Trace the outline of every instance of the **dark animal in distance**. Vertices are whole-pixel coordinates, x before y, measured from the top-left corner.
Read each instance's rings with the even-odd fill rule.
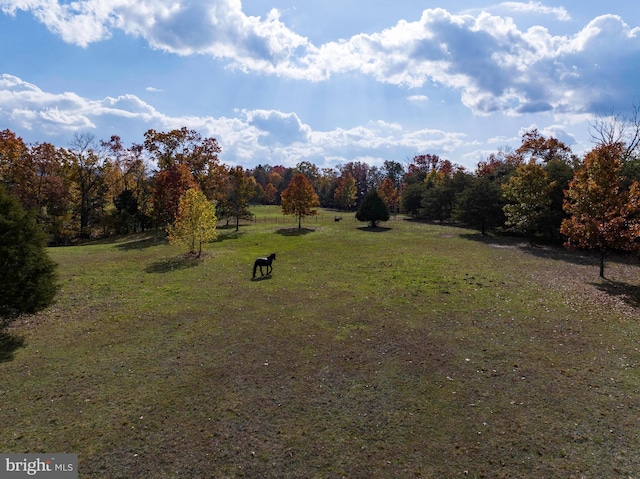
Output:
[[[342,217],[340,216],[335,216],[334,219],[335,222],[338,222],[342,220]]]
[[[258,258],[254,263],[253,270],[253,274],[252,278],[255,278],[256,274],[257,268],[261,268],[260,269],[261,276],[264,276],[263,270],[263,266],[266,267],[266,276],[270,275],[272,271],[272,263],[276,258],[276,254],[272,252],[268,257],[264,258]]]

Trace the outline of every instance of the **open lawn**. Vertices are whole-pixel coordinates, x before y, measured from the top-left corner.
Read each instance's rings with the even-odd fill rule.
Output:
[[[153,233],[49,251],[59,265],[61,288],[57,303],[44,313],[15,322],[3,337],[0,352],[0,452],[66,452],[79,454],[81,478],[618,478],[640,478],[640,270],[633,259],[609,260],[606,281],[598,279],[597,258],[548,247],[530,247],[514,239],[484,238],[470,230],[396,219],[372,231],[345,213],[341,222],[333,222],[333,212],[323,212],[322,219],[304,219],[301,233],[292,228],[296,219],[278,217],[275,208],[256,208],[257,222],[234,229],[219,229],[219,239],[207,247],[204,261],[190,260]],[[272,277],[251,282],[253,260],[277,252]]]

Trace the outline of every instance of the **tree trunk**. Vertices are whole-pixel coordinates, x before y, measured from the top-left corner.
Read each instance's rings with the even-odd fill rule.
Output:
[[[605,256],[605,250],[603,249],[601,249],[600,253],[600,271],[599,275],[601,278],[605,278],[604,274]]]

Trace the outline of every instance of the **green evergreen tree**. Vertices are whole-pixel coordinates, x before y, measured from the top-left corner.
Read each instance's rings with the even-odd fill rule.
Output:
[[[6,192],[5,188],[0,188],[0,327],[21,314],[31,314],[43,309],[52,303],[57,291],[55,272],[56,265],[49,257],[46,250],[46,237],[37,224],[33,214],[25,212],[16,199]]]
[[[390,216],[388,207],[379,195],[376,190],[371,190],[365,197],[361,205],[356,214],[356,218],[358,221],[369,222],[371,227],[375,227],[379,221],[388,221]]]
[[[480,230],[483,236],[487,230],[502,225],[505,220],[503,209],[504,205],[501,196],[500,186],[497,181],[492,181],[485,177],[475,177],[471,185],[462,192],[458,198],[453,211],[453,218]]]

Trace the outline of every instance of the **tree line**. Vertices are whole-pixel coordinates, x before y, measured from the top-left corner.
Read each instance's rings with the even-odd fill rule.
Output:
[[[308,205],[356,211],[370,192],[376,192],[392,213],[402,213],[426,220],[462,222],[483,232],[498,230],[526,235],[532,242],[538,239],[563,242],[568,247],[596,249],[602,255],[601,275],[606,251],[639,249],[640,225],[640,159],[638,152],[640,125],[637,114],[630,120],[612,117],[592,123],[594,148],[580,157],[557,138],[543,136],[535,129],[525,132],[517,149],[502,148],[478,163],[474,172],[433,154],[420,154],[405,162],[385,161],[381,167],[355,161],[333,168],[320,168],[305,160],[294,167],[259,165],[250,169],[225,165],[220,159],[221,149],[215,138],[207,138],[186,127],[165,132],[148,129],[142,143],[125,147],[117,135],[103,142],[88,134],[76,134],[66,149],[46,143],[27,144],[11,130],[0,131],[0,183],[26,210],[31,210],[52,244],[68,244],[82,238],[130,233],[156,227],[166,228],[176,222],[181,198],[193,188],[215,205],[216,221],[234,222],[237,228],[241,219],[250,216],[250,204],[282,204],[284,213],[300,215],[292,195],[294,177],[304,177],[307,197],[314,196]]]
[[[365,163],[351,162],[336,168],[320,168],[309,162],[302,162],[294,167],[263,165],[250,169],[224,164],[220,159],[221,148],[215,138],[202,137],[198,132],[185,128],[163,132],[147,130],[142,143],[124,146],[119,136],[112,136],[108,141],[100,140],[89,134],[76,134],[68,147],[58,147],[48,143],[27,144],[11,130],[0,131],[0,183],[27,210],[35,210],[37,221],[48,235],[52,244],[69,244],[79,239],[135,232],[157,227],[164,228],[174,223],[178,212],[180,198],[191,188],[195,188],[215,204],[217,221],[236,222],[250,216],[249,204],[287,204],[284,193],[296,175],[301,174],[311,184],[320,207],[354,210],[368,190],[379,189],[396,211],[399,207],[399,192],[402,188],[404,169],[399,162],[386,162],[383,168],[372,167]]]

